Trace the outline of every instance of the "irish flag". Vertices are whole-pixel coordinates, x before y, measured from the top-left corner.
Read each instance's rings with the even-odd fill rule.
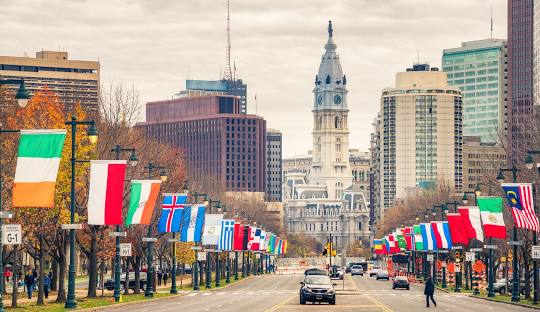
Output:
[[[54,205],[54,198],[55,186],[63,147],[66,135],[66,130],[22,130],[18,148],[18,155],[13,190],[13,207],[39,207],[52,208]]]
[[[499,197],[478,197],[477,202],[479,206],[480,212],[481,217],[484,228],[484,233],[486,238],[492,237],[495,238],[506,239],[506,228],[504,223],[503,214],[503,199]]]
[[[151,220],[155,204],[159,193],[161,182],[160,180],[131,180],[131,186],[130,203],[126,222],[126,226],[133,224],[140,224],[149,225]]]
[[[88,205],[88,224],[97,225],[118,225],[122,224],[122,210],[125,170],[127,161],[123,160],[92,160],[90,170],[90,181]]]

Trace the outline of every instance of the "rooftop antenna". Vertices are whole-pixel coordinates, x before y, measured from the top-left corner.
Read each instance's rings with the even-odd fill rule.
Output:
[[[225,66],[224,77],[222,77],[226,80],[232,80],[231,64],[230,60],[231,56],[231,51],[230,30],[230,7],[229,0],[227,0],[227,18],[226,35],[227,39],[226,48],[226,62]]]
[[[490,38],[493,39],[493,10],[491,6],[490,22]]]

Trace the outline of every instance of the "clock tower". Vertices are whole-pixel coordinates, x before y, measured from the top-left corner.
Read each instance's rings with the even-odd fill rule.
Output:
[[[337,47],[333,40],[333,33],[332,22],[329,20],[328,31],[328,40],[325,46],[325,52],[322,57],[318,73],[315,77],[313,117],[314,115],[313,142],[313,159],[309,179],[310,184],[327,185],[329,199],[341,199],[345,189],[352,185],[352,174],[349,165],[348,120],[347,91],[346,87],[347,81],[340,64],[339,57],[336,52]]]

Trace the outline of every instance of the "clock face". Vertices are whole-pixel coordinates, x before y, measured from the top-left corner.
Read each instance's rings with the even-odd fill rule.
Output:
[[[317,102],[320,106],[322,104],[323,100],[323,96],[322,95],[318,95],[317,100]]]
[[[342,100],[341,96],[339,95],[335,95],[334,98],[334,103],[337,105],[341,104]]]

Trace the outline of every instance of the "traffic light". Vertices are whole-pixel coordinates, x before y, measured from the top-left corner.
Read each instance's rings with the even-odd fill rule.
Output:
[[[324,256],[328,255],[331,248],[331,243],[327,243],[325,248],[324,249],[322,255],[323,253],[323,257]]]

